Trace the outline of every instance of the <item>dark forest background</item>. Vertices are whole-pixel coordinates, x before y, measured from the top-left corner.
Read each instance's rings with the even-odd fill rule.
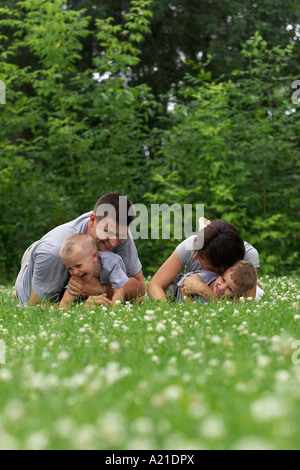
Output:
[[[0,104],[0,280],[11,280],[17,273],[23,251],[34,241],[56,226],[92,209],[97,199],[106,192],[122,192],[135,203],[144,204],[150,209],[151,204],[205,204],[205,217],[217,217],[235,224],[244,238],[259,250],[263,273],[285,274],[300,271],[300,106],[295,81],[300,78],[300,5],[298,0],[229,1],[225,0],[125,0],[23,1],[1,0],[0,17],[0,79],[6,84],[6,104]],[[145,274],[153,274],[181,240],[136,240]]]

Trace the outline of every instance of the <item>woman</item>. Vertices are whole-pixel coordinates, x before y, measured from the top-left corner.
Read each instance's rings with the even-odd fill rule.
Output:
[[[193,236],[183,241],[155,274],[148,287],[148,295],[154,300],[158,300],[167,301],[166,290],[178,275],[185,269],[185,273],[199,271],[199,263],[203,271],[212,271],[221,274],[238,261],[243,259],[248,262],[252,263],[257,273],[259,268],[259,256],[257,250],[248,243],[243,241],[239,232],[235,226],[227,222],[217,219],[211,222],[203,218],[199,220],[202,228],[197,236]],[[183,287],[185,293],[192,295],[197,294],[205,298],[209,299],[210,290],[202,281],[198,275],[191,275],[185,279]],[[257,289],[256,286],[250,293],[251,296],[256,297]]]

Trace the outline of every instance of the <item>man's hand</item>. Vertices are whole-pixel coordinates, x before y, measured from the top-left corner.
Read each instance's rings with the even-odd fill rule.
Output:
[[[97,278],[93,277],[91,281],[87,282],[85,282],[81,281],[79,277],[72,276],[69,281],[70,293],[74,296],[82,297],[97,296],[101,290],[102,287],[99,280]]]
[[[92,307],[96,305],[101,305],[108,306],[112,304],[112,302],[111,300],[107,298],[107,294],[101,294],[103,295],[95,296],[89,296],[84,305],[86,307]]]

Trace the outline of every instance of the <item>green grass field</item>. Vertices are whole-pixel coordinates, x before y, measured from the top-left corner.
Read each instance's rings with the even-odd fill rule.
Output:
[[[146,303],[138,306],[126,303],[113,311],[100,308],[88,311],[79,305],[62,312],[50,308],[20,309],[11,297],[11,288],[0,287],[0,395],[0,449],[150,449],[154,450],[187,449],[300,449],[300,279],[284,277],[275,279],[266,277],[261,280],[267,294],[258,302],[192,304],[186,305]]]

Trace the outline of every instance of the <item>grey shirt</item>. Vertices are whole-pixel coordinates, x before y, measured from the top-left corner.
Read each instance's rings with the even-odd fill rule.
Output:
[[[48,233],[40,240],[35,245],[30,257],[30,261],[24,272],[18,294],[21,304],[27,305],[31,294],[31,289],[40,300],[55,300],[64,288],[68,282],[69,276],[68,271],[61,260],[59,255],[61,247],[65,240],[72,235],[79,233],[86,233],[89,220],[92,212],[89,212],[68,223],[58,226]],[[134,241],[130,233],[127,238],[112,251],[118,254],[123,259],[128,277],[133,277],[141,271],[142,266],[140,262]]]
[[[100,276],[99,280],[102,285],[109,285],[114,289],[118,289],[122,287],[126,284],[129,279],[126,273],[126,270],[124,262],[120,256],[114,253],[110,252],[102,252],[98,252],[99,257],[98,257],[100,265]],[[75,300],[78,297],[73,296]],[[69,289],[69,284],[66,288]]]
[[[185,240],[177,246],[176,251],[181,264],[185,266],[185,273],[199,271],[199,266],[201,270],[200,265],[198,261],[193,259],[194,253],[195,253],[194,246],[195,234]],[[251,245],[247,242],[244,242],[245,248],[245,255],[244,260],[249,262],[253,264],[254,268],[260,268],[259,262],[259,258],[258,251]]]
[[[193,272],[187,272],[180,280],[177,285],[178,286],[177,295],[177,301],[182,302],[182,298],[179,287],[180,288],[184,287],[183,286],[184,281],[189,275],[193,274],[197,274],[202,280],[206,285],[208,285],[219,277],[220,276],[216,273],[211,271],[198,271],[200,270]],[[190,297],[194,298],[192,299],[203,303],[207,303],[209,302],[202,297],[198,295],[194,295]]]

